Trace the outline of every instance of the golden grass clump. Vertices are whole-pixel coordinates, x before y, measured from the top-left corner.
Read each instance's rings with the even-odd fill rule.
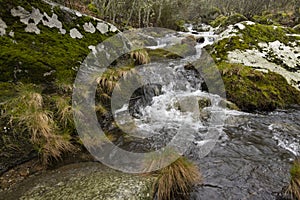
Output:
[[[13,125],[15,134],[29,134],[31,142],[32,142],[38,151],[41,156],[43,164],[48,164],[52,158],[57,159],[61,158],[63,152],[70,151],[74,150],[74,146],[69,141],[68,135],[63,135],[61,131],[56,123],[54,119],[53,113],[44,108],[44,104],[42,95],[36,91],[36,88],[32,85],[21,85],[19,89],[19,95],[13,99],[6,102],[4,106],[5,114],[6,115],[2,117],[9,117],[9,122]]]
[[[292,167],[290,171],[291,178],[290,183],[286,191],[286,194],[291,195],[291,198],[296,200],[300,200],[300,160],[299,158],[295,160]]]
[[[74,127],[73,114],[73,112],[71,104],[71,98],[69,97],[56,96],[52,98],[54,98],[55,104],[57,111],[56,109],[56,114],[58,119],[63,126],[63,128],[67,128],[68,124],[69,125],[73,127]]]
[[[150,63],[150,57],[147,51],[148,50],[142,49],[138,50],[137,50],[130,53],[130,57],[134,60],[136,65],[141,65]]]
[[[189,199],[189,194],[193,186],[194,185],[202,182],[202,178],[199,170],[197,166],[190,162],[186,158],[182,157],[167,167],[159,171],[159,176],[157,181],[155,185],[155,188],[157,192],[157,199],[160,200],[186,199]]]
[[[130,66],[124,66],[126,67],[111,68],[107,70],[103,73],[101,77],[97,78],[98,87],[98,91],[101,97],[101,99],[105,100],[110,99],[111,94],[115,88],[116,87],[118,87],[118,81],[123,77],[125,78],[133,73],[134,73],[134,69]]]

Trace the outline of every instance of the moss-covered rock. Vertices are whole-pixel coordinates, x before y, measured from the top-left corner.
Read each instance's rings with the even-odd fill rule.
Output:
[[[10,1],[2,0],[0,7],[1,11],[0,18],[6,23],[6,34],[0,37],[1,50],[0,57],[0,81],[17,81],[34,83],[59,82],[65,82],[72,83],[76,73],[76,69],[80,66],[80,62],[87,56],[90,51],[88,47],[91,45],[96,45],[110,36],[115,29],[114,27],[102,21],[57,6],[48,4],[42,1],[33,0],[29,1]],[[107,32],[103,33],[103,29],[100,29],[101,26],[107,26]]]
[[[0,161],[0,171],[5,170],[18,162],[23,162],[33,152],[36,157],[38,153],[45,163],[54,158],[58,159],[65,151],[74,150],[71,146],[76,143],[75,130],[72,117],[71,101],[72,85],[79,67],[82,62],[95,46],[118,31],[114,26],[103,21],[80,13],[47,1],[34,0],[24,1],[14,1],[2,0],[0,6],[0,43],[1,47],[0,56],[0,136],[0,146],[4,146],[0,150],[0,160],[6,163],[5,167]],[[38,106],[27,106],[33,102],[37,102]]]
[[[192,40],[191,43],[189,39],[189,41],[183,41],[183,43],[181,44],[176,44],[163,49],[147,49],[149,55],[151,59],[151,61],[158,61],[166,58],[169,59],[176,59],[192,55],[196,53],[196,50],[194,46],[193,46],[195,41]]]
[[[229,64],[223,62],[218,65],[224,82],[227,95],[227,99],[235,103],[241,110],[253,112],[254,111],[271,111],[277,108],[286,108],[294,104],[300,104],[300,92],[293,87],[287,83],[286,79],[278,74],[271,72],[266,73],[253,69],[253,68],[237,64]]]
[[[211,26],[213,27],[217,27],[221,25],[221,24],[225,24],[225,21],[229,18],[223,15],[222,15],[220,16],[211,22],[210,23]]]
[[[237,14],[230,15],[229,17],[221,15],[222,16],[220,16],[210,23],[210,25],[214,27],[218,27],[219,26],[223,28],[229,26],[229,25],[233,25],[240,22],[249,20],[244,16],[240,14],[235,13]]]
[[[293,28],[296,32],[300,34],[300,24],[297,25],[293,27]]]
[[[207,24],[213,21],[217,18],[222,14],[221,10],[218,8],[214,7],[209,9],[208,8],[207,12],[206,12],[202,15],[201,16],[201,22],[203,23],[207,23]]]
[[[216,61],[221,60],[226,60],[228,52],[238,49],[240,50],[253,49],[259,49],[259,43],[267,43],[277,41],[277,40],[287,45],[297,40],[297,37],[291,37],[287,34],[293,34],[296,32],[293,30],[288,28],[280,27],[269,25],[256,24],[251,22],[242,22],[244,23],[239,23],[229,27],[228,29],[221,33],[219,38],[216,43],[211,46],[207,47]]]
[[[178,31],[188,32],[188,30],[185,26],[185,21],[183,20],[179,20],[175,22],[177,32]]]
[[[292,25],[293,23],[293,17],[291,14],[283,12],[279,12],[277,13],[264,13],[261,15],[256,15],[252,17],[253,20],[258,23],[268,25],[287,25],[285,26]]]

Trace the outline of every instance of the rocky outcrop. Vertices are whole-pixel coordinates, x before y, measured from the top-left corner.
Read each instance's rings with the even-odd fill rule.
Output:
[[[264,25],[248,21],[244,21],[227,27],[225,31],[221,32],[215,43],[207,48],[218,64],[222,74],[225,84],[228,98],[244,110],[250,111],[257,110],[271,110],[284,107],[293,104],[299,104],[300,90],[300,38],[296,31],[292,29],[280,26],[268,25]],[[247,96],[252,96],[248,100]],[[248,67],[252,68],[250,72]],[[295,96],[298,98],[289,98]],[[284,76],[284,79],[279,78]],[[281,84],[277,84],[279,81]],[[238,92],[244,90],[244,92]],[[264,102],[263,104],[258,102]]]
[[[152,185],[156,179],[154,176],[131,175],[122,173],[109,169],[98,163],[83,163],[79,164],[74,164],[63,167],[53,171],[49,171],[40,175],[32,177],[17,185],[11,190],[2,193],[1,196],[7,199],[20,199],[24,200],[43,199],[62,199],[60,198],[69,199],[112,199],[116,200],[120,199],[145,200],[151,200],[153,196],[153,192]]]

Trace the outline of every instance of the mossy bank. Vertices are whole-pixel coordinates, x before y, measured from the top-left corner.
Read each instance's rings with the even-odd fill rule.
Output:
[[[19,163],[39,154],[45,164],[50,162],[52,158],[59,158],[66,151],[74,150],[74,144],[77,140],[72,118],[71,102],[72,86],[78,69],[85,58],[95,46],[118,31],[116,27],[103,21],[80,13],[50,2],[38,0],[22,1],[14,1],[0,0],[0,43],[1,47],[0,56],[0,106],[1,112],[0,131],[1,135],[0,140],[1,150],[0,173]]]
[[[260,24],[249,21],[244,21],[234,24],[228,25],[224,31],[222,31],[214,44],[206,47],[216,62],[224,79],[228,99],[238,105],[242,110],[251,112],[256,111],[271,111],[277,108],[286,108],[295,104],[300,104],[300,40],[300,36],[294,29],[281,26],[267,25]],[[228,22],[223,22],[222,25]]]

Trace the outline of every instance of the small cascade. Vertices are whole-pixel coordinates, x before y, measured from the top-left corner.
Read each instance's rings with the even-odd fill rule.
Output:
[[[226,117],[225,113],[226,109],[221,105],[222,98],[217,95],[207,93],[205,83],[203,77],[197,70],[187,67],[192,63],[200,58],[203,47],[211,43],[209,37],[214,34],[210,32],[201,34],[204,39],[204,43],[198,43],[194,46],[196,54],[185,57],[181,59],[153,62],[145,66],[135,68],[139,76],[144,78],[144,82],[143,86],[136,89],[133,93],[129,102],[124,104],[121,108],[117,109],[114,114],[115,120],[120,128],[125,132],[135,137],[142,138],[146,146],[151,146],[147,149],[156,150],[162,148],[184,127],[188,127],[190,144],[189,145],[200,148],[213,138],[217,138],[217,135],[222,134],[222,127]],[[154,49],[163,48],[177,44],[193,32],[185,33],[177,32],[179,33],[170,33],[161,38],[157,39],[157,45],[146,48]],[[207,131],[213,127],[216,129],[213,133]],[[181,144],[186,146],[186,143]],[[149,36],[144,37],[149,38]]]

